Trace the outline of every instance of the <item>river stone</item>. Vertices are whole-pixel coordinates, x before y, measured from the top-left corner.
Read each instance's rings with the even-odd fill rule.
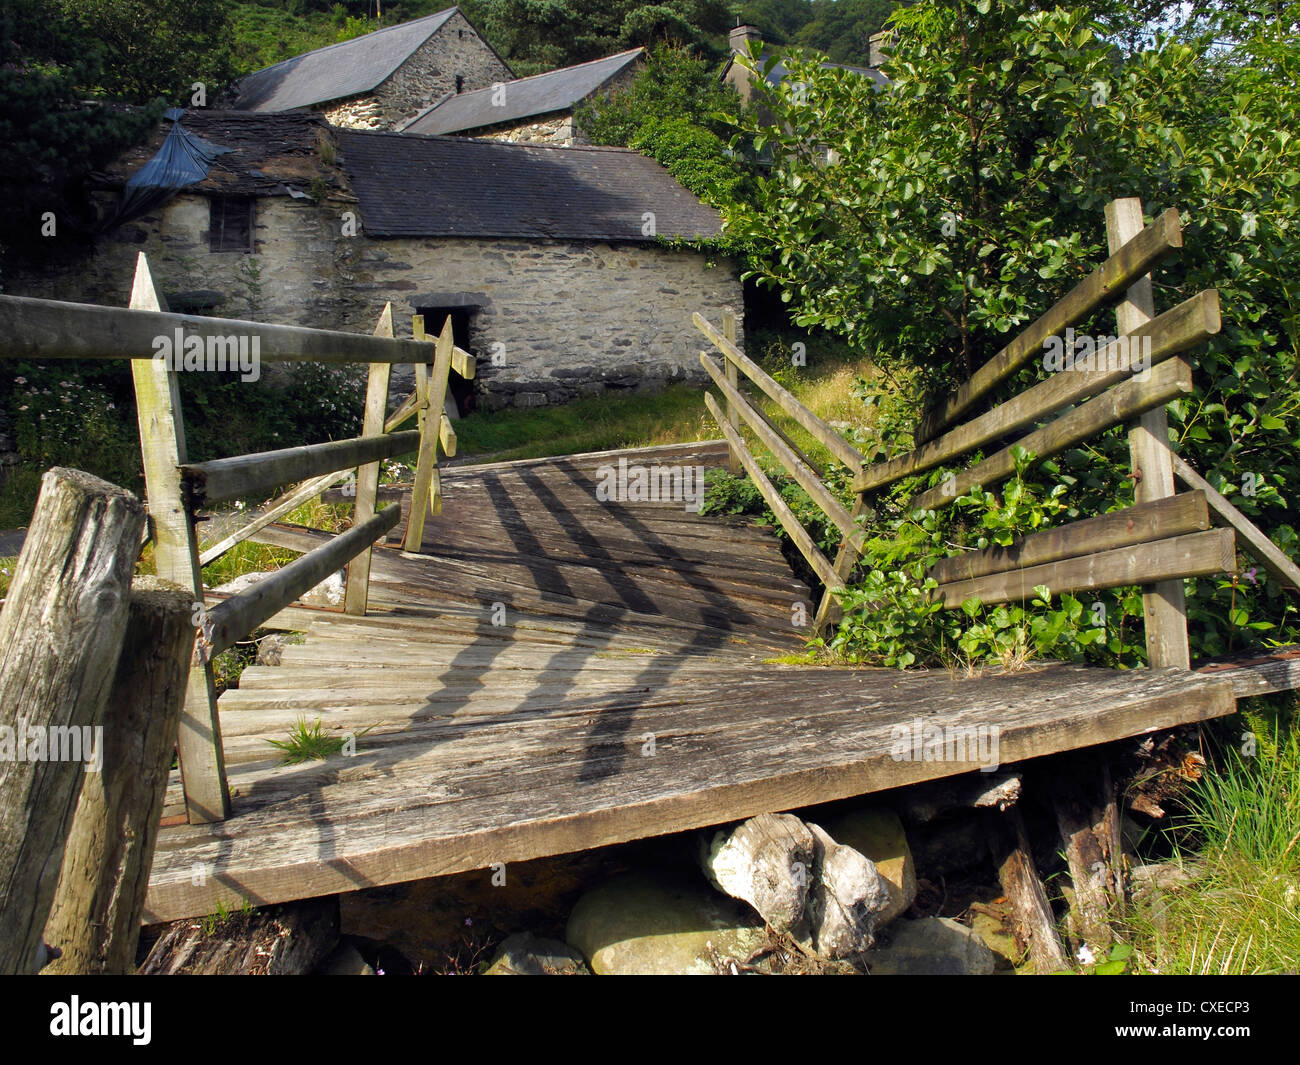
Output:
[[[750,904],[776,932],[788,932],[803,916],[814,859],[815,843],[811,832],[798,818],[788,814],[762,814],[743,823],[730,832],[716,832],[702,862],[706,872],[717,887],[727,894]]]
[[[582,957],[564,943],[554,939],[540,938],[526,932],[513,935],[504,940],[492,964],[485,970],[484,975],[590,975]]]
[[[996,962],[994,954],[972,929],[948,918],[929,917],[896,922],[889,930],[889,942],[879,945],[865,956],[865,960],[873,975],[987,975],[995,972]]]
[[[806,910],[807,918],[796,937],[820,956],[834,960],[849,957],[868,949],[872,944],[877,915],[884,911],[889,902],[889,886],[870,860],[853,848],[839,844],[819,826],[810,823],[808,827],[817,843]]]
[[[565,937],[569,945],[581,952],[596,975],[710,975],[720,972],[713,958],[746,960],[765,939],[766,930],[737,903],[714,892],[704,883],[656,874],[630,873],[611,879],[581,897],[571,912]]]
[[[917,892],[917,880],[913,858],[902,823],[892,810],[882,807],[868,807],[832,818],[824,826],[834,840],[857,851],[871,861],[888,886],[889,904],[874,918],[877,930],[905,913],[914,902]]]
[[[996,967],[1001,970],[1014,969],[1023,956],[1023,952],[1018,949],[1014,935],[1008,932],[1002,920],[990,913],[975,911],[971,917],[971,929],[989,949],[993,953]]]

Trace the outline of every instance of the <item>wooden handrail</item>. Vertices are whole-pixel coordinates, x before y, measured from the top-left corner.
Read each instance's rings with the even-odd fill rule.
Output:
[[[259,581],[246,591],[223,601],[207,612],[196,646],[197,660],[205,661],[227,649],[355,557],[394,527],[400,519],[400,505],[393,504],[361,524],[357,525]]]
[[[196,506],[264,493],[282,484],[348,469],[411,451],[419,447],[421,435],[417,430],[376,436],[361,437],[196,463],[183,464],[179,468]]]

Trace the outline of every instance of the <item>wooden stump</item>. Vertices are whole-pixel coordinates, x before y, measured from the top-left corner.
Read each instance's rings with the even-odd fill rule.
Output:
[[[1034,862],[1032,850],[1021,814],[1016,806],[999,815],[1008,825],[1012,842],[1009,852],[999,867],[999,879],[1010,908],[1016,938],[1019,945],[1028,949],[1030,960],[1036,973],[1043,974],[1070,970],[1070,963],[1056,927],[1055,919]]]
[[[179,586],[146,576],[132,586],[126,633],[104,719],[103,770],[86,778],[67,842],[59,882],[44,938],[63,952],[45,971],[53,974],[133,973],[143,907],[187,682],[194,636],[191,595]]]
[[[95,741],[125,634],[131,577],[145,523],[145,508],[133,494],[79,471],[55,468],[44,474],[41,493],[0,620],[0,790],[0,973],[34,972],[73,813],[87,770],[85,740]]]

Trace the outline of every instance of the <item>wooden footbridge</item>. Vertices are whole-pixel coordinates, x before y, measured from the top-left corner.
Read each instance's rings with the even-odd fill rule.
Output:
[[[439,466],[437,452],[455,453],[455,429],[441,414],[449,368],[473,375],[473,357],[454,347],[450,332],[398,341],[386,310],[373,337],[167,314],[141,262],[130,311],[0,297],[0,330],[20,357],[130,358],[135,373],[153,540],[160,574],[194,596],[198,627],[181,664],[119,665],[118,691],[136,685],[169,706],[143,725],[179,748],[181,770],[145,809],[119,820],[154,849],[142,917],[153,922],[472,870],[797,808],[1120,739],[1232,713],[1237,695],[1297,686],[1294,652],[1190,670],[1181,578],[1237,570],[1237,549],[1253,553],[1277,580],[1296,588],[1300,571],[1164,444],[1163,404],[1190,389],[1190,367],[1177,356],[1218,330],[1217,294],[1204,293],[1157,317],[1150,303],[1149,270],[1182,244],[1175,211],[1142,228],[1140,208],[1118,201],[1111,257],[927,417],[914,452],[872,465],[742,353],[732,323],[696,322],[722,358],[700,355],[723,400],[706,399],[725,439],[642,450],[475,466]],[[986,458],[917,498],[937,510],[973,483],[991,486],[1014,472],[1008,449],[1017,439],[1042,459],[1116,425],[1129,424],[1142,487],[1135,506],[944,563],[933,571],[944,606],[1018,599],[1039,582],[1059,593],[1140,584],[1147,590],[1149,669],[1124,672],[1048,663],[1004,675],[792,665],[811,629],[835,617],[834,591],[851,579],[863,533],[856,522],[881,487],[983,450]],[[357,439],[196,464],[186,460],[174,369],[142,357],[154,333],[253,334],[266,357],[370,364],[363,435]],[[972,408],[1040,352],[1044,339],[1117,300],[1120,335],[1152,338],[1150,373],[1107,362],[1044,380],[971,419]],[[640,469],[665,486],[693,484],[696,469],[745,469],[822,585],[816,594],[794,574],[774,534],[737,520],[700,516],[681,494],[609,496],[611,470]],[[224,599],[202,590],[199,567],[246,536],[304,553],[249,591]],[[306,633],[274,666],[253,666],[216,702],[210,657],[263,625]],[[844,536],[838,556],[827,559],[781,499],[752,450],[758,444],[802,486]],[[826,489],[819,467],[749,398],[752,386],[776,403],[851,472],[857,500],[850,511]],[[245,529],[200,552],[194,519],[204,506],[297,483]],[[354,527],[337,536],[274,521],[347,475],[354,470]],[[272,742],[313,722],[347,746],[326,760],[286,766]],[[344,610],[305,609],[297,598],[345,564],[349,575]],[[417,365],[417,393],[389,415],[388,370],[399,361]],[[379,460],[416,451],[414,483],[399,489],[378,486]],[[938,753],[910,738],[938,733]],[[395,431],[414,414],[417,431]],[[1193,491],[1174,494],[1174,475]]]

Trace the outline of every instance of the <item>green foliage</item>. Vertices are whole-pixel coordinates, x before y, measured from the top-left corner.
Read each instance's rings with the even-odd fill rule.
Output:
[[[766,101],[776,125],[743,120],[739,131],[772,154],[773,167],[727,214],[738,246],[753,248],[749,273],[779,290],[797,324],[835,331],[887,372],[911,371],[930,396],[964,379],[1106,257],[1103,208],[1114,197],[1140,195],[1150,216],[1172,206],[1183,210],[1185,248],[1156,278],[1159,311],[1207,287],[1219,290],[1225,324],[1209,344],[1190,352],[1196,392],[1168,407],[1173,441],[1181,453],[1279,542],[1296,543],[1289,490],[1300,475],[1300,108],[1300,51],[1294,46],[1300,3],[1219,5],[1178,20],[1174,38],[1149,34],[1150,4],[1135,16],[1108,0],[1066,10],[1025,1],[924,0],[894,14],[899,33],[885,68],[893,82],[883,93],[856,75],[789,60],[790,76]],[[1189,585],[1193,639],[1205,653],[1300,638],[1295,610],[1272,581],[1258,573],[1232,581],[1199,580]],[[1123,432],[1116,429],[1057,459],[1050,472],[1068,487],[1059,498],[1079,518],[1113,508],[1129,465]],[[1079,331],[1113,332],[1112,310],[1103,309]],[[1106,652],[1128,657],[1131,632],[1109,634]],[[1133,616],[1129,591],[1104,597],[1122,618]],[[910,445],[902,423],[886,452]],[[904,483],[892,489],[887,505],[916,486]],[[1028,370],[1000,394],[1035,380]]]
[[[746,173],[723,139],[728,123],[738,120],[742,110],[735,90],[719,81],[716,63],[698,57],[680,46],[656,47],[629,86],[580,106],[575,115],[576,124],[593,143],[634,148],[656,159],[689,189],[708,203],[721,206],[731,203],[746,187]]]

